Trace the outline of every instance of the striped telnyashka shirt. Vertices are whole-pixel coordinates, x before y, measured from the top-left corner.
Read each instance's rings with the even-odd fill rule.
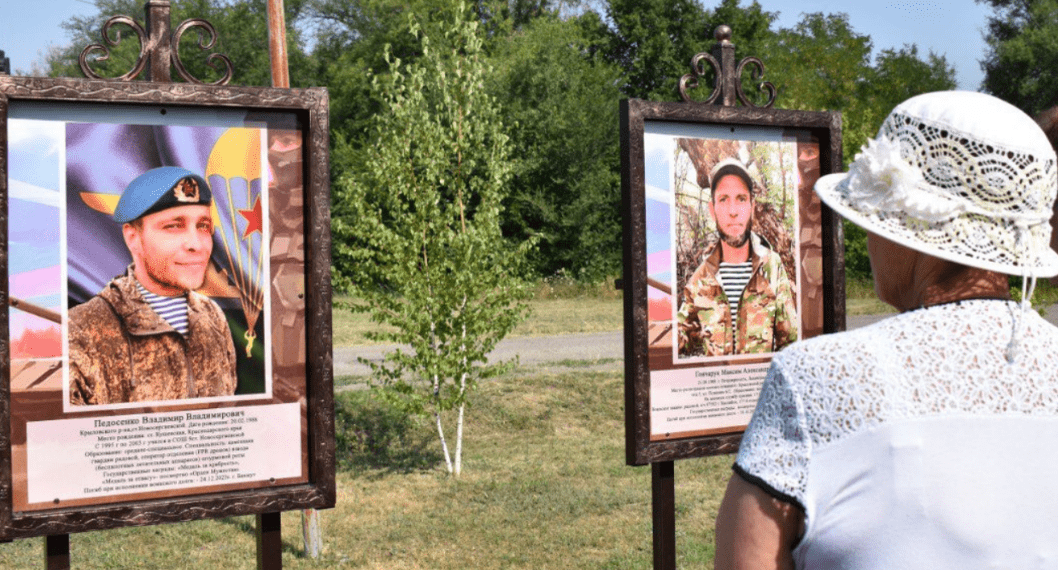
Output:
[[[738,309],[741,296],[752,273],[752,261],[748,261],[741,263],[734,263],[720,262],[718,272],[722,286],[729,303],[733,322],[737,319]]]
[[[186,294],[175,297],[168,297],[155,294],[145,289],[141,284],[137,283],[137,287],[140,293],[157,314],[178,332],[185,336],[188,334],[188,306]]]

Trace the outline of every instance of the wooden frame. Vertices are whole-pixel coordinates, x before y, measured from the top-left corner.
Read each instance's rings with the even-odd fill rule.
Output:
[[[142,493],[132,499],[120,492],[114,502],[63,503],[55,508],[14,509],[13,440],[12,344],[9,311],[0,316],[0,540],[133,526],[310,508],[330,508],[335,502],[334,410],[332,376],[328,141],[328,96],[324,88],[298,90],[267,88],[224,87],[146,82],[130,83],[96,80],[28,78],[3,76],[0,82],[0,202],[6,206],[0,216],[0,266],[9,275],[8,209],[9,193],[9,112],[14,107],[37,105],[60,112],[85,108],[149,111],[185,110],[194,113],[243,113],[249,117],[273,115],[294,121],[300,134],[300,181],[303,189],[298,236],[304,242],[303,273],[303,307],[295,310],[303,318],[304,348],[297,370],[303,370],[303,393],[283,399],[270,393],[259,402],[208,402],[185,404],[177,412],[252,410],[254,406],[286,401],[300,409],[302,476],[295,481],[257,481],[254,485],[224,484],[197,487],[190,492]],[[106,413],[145,416],[154,414],[158,407],[153,405],[142,409],[110,411]],[[0,287],[2,300],[12,305],[8,281]],[[104,417],[90,411],[76,417]],[[21,423],[24,438],[29,421]]]
[[[680,285],[675,264],[668,283],[660,283],[648,275],[647,166],[645,156],[645,136],[658,132],[694,133],[699,129],[703,132],[750,133],[754,139],[759,131],[780,141],[805,141],[818,150],[819,176],[841,170],[841,113],[797,111],[684,103],[660,103],[632,99],[621,102],[621,143],[624,228],[624,292],[626,381],[625,385],[626,461],[630,466],[736,452],[745,423],[669,434],[652,433],[651,373],[708,370],[702,364],[730,367],[732,363],[751,364],[759,383],[771,355],[716,357],[716,363],[705,357],[681,362],[677,349],[676,302]],[[838,331],[845,328],[844,254],[841,218],[824,206],[818,206],[818,224],[812,228],[821,241],[821,263],[813,264],[812,282],[822,291],[818,300],[819,322],[807,335]],[[650,333],[648,287],[669,291],[670,329]],[[799,257],[794,262],[800,275],[807,275],[809,264]],[[668,336],[670,344],[659,351],[649,343]],[[796,226],[793,233],[798,236],[804,227]],[[801,193],[810,184],[801,182]],[[751,403],[757,399],[754,391]]]

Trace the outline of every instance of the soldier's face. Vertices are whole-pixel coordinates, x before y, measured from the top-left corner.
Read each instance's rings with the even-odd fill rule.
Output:
[[[742,179],[734,175],[722,176],[713,189],[713,198],[710,204],[710,211],[715,221],[721,238],[729,245],[739,248],[747,242],[750,232],[753,207],[752,196]]]
[[[141,217],[139,224],[124,224],[123,234],[135,264],[135,275],[145,288],[159,295],[176,296],[201,287],[204,281],[212,248],[213,226],[209,206],[197,204],[170,208]]]

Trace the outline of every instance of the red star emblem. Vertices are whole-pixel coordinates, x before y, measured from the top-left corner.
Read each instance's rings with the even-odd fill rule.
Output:
[[[260,198],[257,196],[251,209],[242,209],[238,210],[239,214],[246,220],[247,224],[242,237],[247,238],[254,232],[263,232],[262,217],[262,208]]]

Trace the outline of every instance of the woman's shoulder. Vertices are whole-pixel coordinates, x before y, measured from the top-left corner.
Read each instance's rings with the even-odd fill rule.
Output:
[[[896,315],[856,329],[846,331],[824,334],[795,342],[776,354],[775,358],[784,368],[803,363],[807,365],[828,361],[839,362],[863,356],[867,348],[891,342],[895,320],[902,320],[903,315]]]
[[[985,337],[1010,338],[1017,320],[1023,320],[1021,334],[1028,334],[1027,341],[1047,344],[1058,343],[1058,329],[1031,310],[1023,311],[1019,304],[1011,301],[985,299],[948,303],[900,313],[852,330],[821,335],[792,344],[781,353],[791,353],[785,358],[806,358],[837,359],[846,358],[849,352],[876,351],[880,347],[892,346],[898,349],[920,350],[936,345],[954,349],[961,345],[972,351]]]
[[[855,330],[820,336],[795,343],[776,355],[772,367],[788,391],[802,401],[806,415],[825,414],[837,409],[852,417],[861,412],[880,422],[886,418],[961,413],[1001,413],[1005,410],[1036,413],[1058,413],[1058,329],[1030,309],[1025,311],[1015,302],[983,301],[939,306],[902,313]],[[1031,385],[1022,380],[1033,377]]]
[[[958,368],[955,363],[982,356],[998,365],[1013,335],[1014,314],[1021,309],[1015,302],[987,301],[936,306],[901,313],[849,331],[821,335],[791,344],[775,356],[773,365],[786,381],[801,386],[794,390],[821,390],[834,383],[842,385],[846,391],[851,382],[861,387],[889,385],[894,382],[904,382],[909,373],[918,374]],[[1025,327],[1019,332],[1021,350],[1037,352],[1052,346],[1058,354],[1058,330],[1032,314],[1023,315]]]

